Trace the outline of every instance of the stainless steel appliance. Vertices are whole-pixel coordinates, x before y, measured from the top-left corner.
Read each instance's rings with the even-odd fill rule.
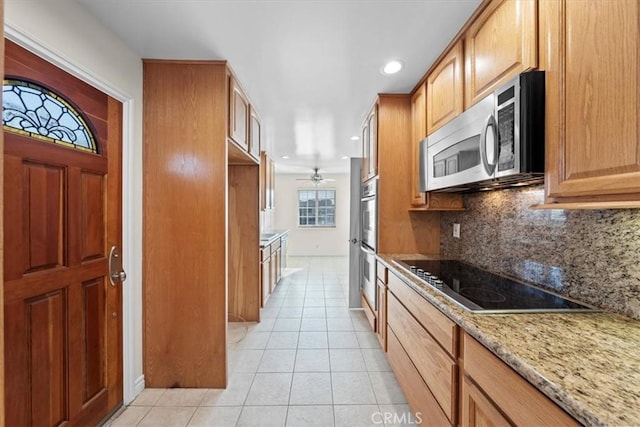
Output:
[[[361,223],[362,229],[362,243],[366,246],[376,252],[377,244],[377,193],[378,179],[375,178],[368,181],[362,186],[361,207],[361,211],[362,219]]]
[[[539,288],[498,275],[462,262],[453,260],[420,260],[408,259],[393,261],[400,267],[425,284],[431,286],[455,303],[469,311],[482,314],[548,312],[587,312],[596,310],[583,304],[551,293]]]
[[[376,273],[376,260],[374,251],[364,245],[361,246],[362,256],[362,291],[372,310],[377,310]]]
[[[463,191],[475,189],[493,188],[542,182],[544,173],[544,120],[545,88],[543,71],[532,71],[519,75],[436,131],[421,142],[420,181],[421,191]]]
[[[377,233],[378,225],[377,198],[378,178],[372,178],[363,185],[362,190],[361,209],[362,219],[361,223],[362,229],[362,239],[361,243],[362,261],[361,265],[362,277],[361,285],[362,291],[373,311],[377,309],[376,274],[375,270],[376,266],[375,256],[377,248]]]

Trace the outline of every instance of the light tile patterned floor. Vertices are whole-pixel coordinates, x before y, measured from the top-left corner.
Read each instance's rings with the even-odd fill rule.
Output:
[[[374,334],[370,329],[363,312],[347,309],[348,287],[348,259],[343,257],[289,257],[285,274],[263,311],[263,321],[259,323],[229,323],[229,386],[225,389],[146,389],[115,419],[111,421],[111,426],[292,426],[296,427],[313,426],[385,426],[408,425],[407,421],[414,419]]]

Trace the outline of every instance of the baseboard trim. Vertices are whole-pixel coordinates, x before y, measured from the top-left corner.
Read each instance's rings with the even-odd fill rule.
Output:
[[[144,375],[140,375],[135,381],[134,388],[134,394],[133,398],[135,399],[136,396],[142,392],[145,388],[145,380]]]

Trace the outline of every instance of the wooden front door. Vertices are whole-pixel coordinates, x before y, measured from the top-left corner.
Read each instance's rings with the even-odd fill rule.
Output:
[[[109,279],[109,253],[112,246],[121,247],[121,128],[122,106],[119,102],[14,44],[6,40],[3,110],[5,148],[4,169],[4,286],[5,332],[5,397],[7,425],[94,425],[122,403],[122,283],[117,279],[113,285]],[[95,150],[86,146],[82,130],[68,116],[79,112],[79,123],[84,124],[95,144]],[[8,90],[17,81],[26,81],[33,84]]]

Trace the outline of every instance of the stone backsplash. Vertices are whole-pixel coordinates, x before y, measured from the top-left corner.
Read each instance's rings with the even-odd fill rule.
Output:
[[[449,212],[441,214],[441,253],[444,257],[457,259],[477,265],[491,271],[533,283],[594,306],[640,320],[640,210],[536,210],[529,208],[544,201],[544,189],[540,186],[464,194],[465,212]],[[452,238],[453,223],[461,223],[461,238]]]

